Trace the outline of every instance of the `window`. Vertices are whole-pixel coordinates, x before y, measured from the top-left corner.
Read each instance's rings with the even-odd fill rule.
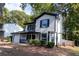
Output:
[[[47,35],[48,34],[44,33],[42,35],[42,40],[46,40],[47,39]]]
[[[23,35],[23,33],[20,37],[20,43],[26,43],[26,35]]]
[[[34,31],[34,25],[28,25],[28,29],[27,27],[28,31]]]
[[[52,42],[53,40],[54,42],[54,34],[50,34]]]
[[[41,20],[40,23],[40,28],[45,28],[49,27],[49,19],[43,19],[45,20]]]

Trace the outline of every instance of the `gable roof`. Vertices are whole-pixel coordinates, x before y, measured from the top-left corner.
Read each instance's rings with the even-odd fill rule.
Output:
[[[27,22],[27,26],[29,24],[35,23],[37,19],[46,14],[47,15],[55,16],[55,17],[59,15],[60,14],[54,13],[43,12],[42,14],[33,19],[35,21],[28,23]]]
[[[51,13],[43,12],[42,14],[35,18],[36,19],[37,19],[46,14],[46,15],[57,16],[59,15],[56,13]]]
[[[23,31],[23,28],[19,25],[15,23],[7,23],[3,25],[4,35],[4,37],[11,36],[11,33],[16,32]]]

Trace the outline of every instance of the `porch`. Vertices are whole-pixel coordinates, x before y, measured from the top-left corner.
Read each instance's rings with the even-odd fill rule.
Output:
[[[55,33],[53,32],[44,33],[36,32],[15,32],[17,33],[12,33],[14,34],[13,37],[14,37],[13,40],[14,43],[28,43],[30,39],[35,39],[40,40],[51,41],[49,42],[54,41],[55,43]]]
[[[23,33],[24,32],[20,33],[20,43],[25,43],[29,42],[30,39],[36,39],[40,40],[40,33],[38,32],[25,32]]]

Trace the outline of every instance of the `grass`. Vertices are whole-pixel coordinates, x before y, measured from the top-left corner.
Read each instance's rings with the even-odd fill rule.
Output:
[[[79,56],[79,47],[74,47],[74,48],[70,50],[74,51],[74,54],[77,56]]]
[[[79,47],[75,47],[77,46],[73,47],[68,46],[66,47],[61,47],[63,48],[70,49],[74,55],[75,56],[79,56]]]

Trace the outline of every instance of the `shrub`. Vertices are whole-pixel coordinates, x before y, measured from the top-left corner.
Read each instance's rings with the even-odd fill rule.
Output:
[[[44,40],[40,40],[41,45],[40,43],[41,46],[45,46],[46,45],[46,41]]]
[[[49,48],[53,48],[54,46],[54,42],[48,42],[47,47]]]
[[[38,46],[42,45],[41,44],[39,40],[34,40],[34,45]]]
[[[12,42],[11,36],[10,36],[6,38],[7,42]]]
[[[32,39],[30,39],[28,40],[29,44],[32,44]]]
[[[39,40],[34,39],[30,39],[29,43],[36,46],[40,46],[40,44],[41,44]]]

